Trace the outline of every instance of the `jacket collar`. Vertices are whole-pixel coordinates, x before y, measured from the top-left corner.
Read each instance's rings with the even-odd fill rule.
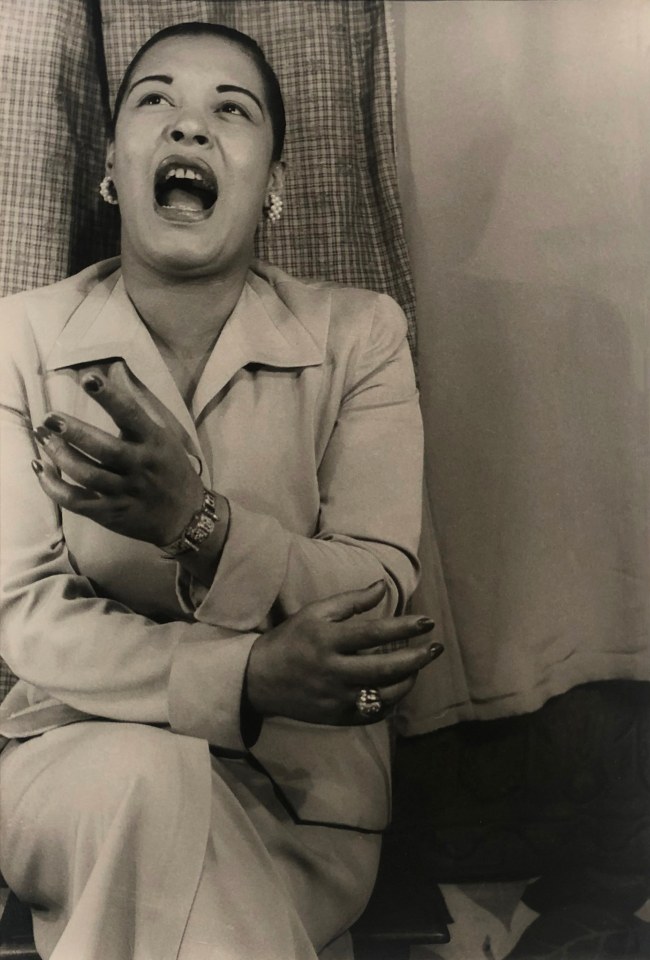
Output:
[[[324,349],[268,282],[256,273],[249,271],[240,299],[224,327],[201,376],[192,403],[191,417],[159,352],[126,291],[120,268],[99,282],[73,313],[47,357],[46,368],[52,370],[119,357],[123,358],[135,376],[149,388],[171,411],[191,435],[195,436],[194,425],[207,405],[240,369],[250,363],[283,369],[299,368],[322,364]]]
[[[193,397],[192,410],[196,420],[208,404],[239,370],[249,364],[256,364],[279,369],[295,369],[322,364],[325,347],[318,343],[296,315],[267,281],[250,270],[240,298],[225,325],[206,365]]]

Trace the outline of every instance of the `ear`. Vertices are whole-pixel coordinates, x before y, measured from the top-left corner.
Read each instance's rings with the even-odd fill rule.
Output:
[[[267,188],[267,193],[273,192],[281,196],[283,192],[286,166],[284,161],[276,161],[272,163]]]

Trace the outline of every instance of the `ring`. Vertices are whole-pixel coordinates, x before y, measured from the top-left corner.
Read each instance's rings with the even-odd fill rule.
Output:
[[[369,717],[377,715],[381,711],[383,704],[381,697],[377,689],[369,688],[363,688],[359,693],[355,701],[356,709],[365,717]]]

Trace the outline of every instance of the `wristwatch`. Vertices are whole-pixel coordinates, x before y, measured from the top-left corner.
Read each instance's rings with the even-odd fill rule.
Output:
[[[209,537],[220,518],[216,511],[216,494],[212,491],[204,489],[202,508],[195,512],[179,537],[171,543],[163,547],[163,556],[167,559],[173,559],[182,554],[191,551],[198,551],[202,543]]]

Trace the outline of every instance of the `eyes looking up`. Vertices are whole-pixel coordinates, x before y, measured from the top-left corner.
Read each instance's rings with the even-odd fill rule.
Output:
[[[213,109],[213,113],[241,117],[248,120],[252,119],[251,114],[241,103],[231,100],[221,100]],[[168,96],[158,93],[151,92],[144,95],[137,102],[137,108],[174,107],[175,105],[172,100]]]

